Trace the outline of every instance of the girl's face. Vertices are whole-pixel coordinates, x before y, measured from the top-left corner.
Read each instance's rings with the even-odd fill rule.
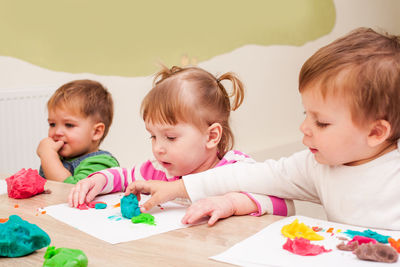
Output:
[[[307,146],[314,155],[318,163],[330,165],[357,165],[362,163],[369,156],[370,148],[367,142],[367,138],[370,132],[367,126],[360,127],[353,123],[350,108],[344,97],[340,96],[327,95],[324,99],[316,86],[309,86],[301,95],[306,117],[300,127],[300,129],[304,135],[303,140],[304,145]]]
[[[55,141],[62,141],[65,143],[58,152],[61,157],[68,158],[72,158],[97,151],[97,143],[93,141],[94,129],[95,123],[92,119],[81,116],[64,108],[56,108],[48,111],[48,121],[49,125],[48,136],[50,137]]]
[[[191,124],[185,123],[179,123],[175,125],[161,124],[155,124],[145,121],[146,130],[150,133],[152,142],[152,152],[159,163],[167,170],[169,175],[174,176],[182,176],[203,171],[213,167],[219,161],[216,150],[207,148],[208,137],[207,130],[201,131],[198,128]]]

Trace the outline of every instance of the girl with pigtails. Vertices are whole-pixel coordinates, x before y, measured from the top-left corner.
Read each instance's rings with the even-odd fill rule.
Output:
[[[213,168],[238,162],[255,162],[248,155],[236,150],[232,150],[234,143],[234,137],[229,124],[230,112],[235,110],[242,104],[244,96],[244,88],[242,83],[234,73],[229,72],[217,77],[203,69],[196,67],[179,67],[175,66],[169,69],[164,67],[155,75],[153,87],[141,102],[141,113],[146,129],[150,133],[154,158],[129,168],[112,168],[97,172],[78,182],[69,194],[68,201],[72,207],[91,202],[96,195],[124,191],[129,195],[130,189],[129,184],[137,180],[170,181],[178,180],[184,175],[198,173]],[[285,216],[294,214],[294,207],[293,202],[271,196],[252,194],[245,192],[235,192],[230,194],[229,201],[238,202],[243,198],[251,199],[258,211],[252,214],[258,216],[266,213]],[[221,81],[231,82],[231,93],[227,92]],[[239,215],[245,215],[238,209],[234,214]],[[211,217],[209,224],[214,223]]]

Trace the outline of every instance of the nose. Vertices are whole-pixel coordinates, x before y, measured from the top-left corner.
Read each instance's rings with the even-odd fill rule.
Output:
[[[54,126],[56,127],[51,127],[49,130],[49,135],[50,137],[63,136],[63,132],[64,132],[62,127],[58,126]]]
[[[307,118],[305,118],[301,124],[300,127],[300,131],[306,136],[311,136],[312,134],[312,132],[309,126],[308,127]]]
[[[166,152],[165,147],[162,141],[156,140],[154,140],[152,144],[154,153],[157,154],[164,154]]]

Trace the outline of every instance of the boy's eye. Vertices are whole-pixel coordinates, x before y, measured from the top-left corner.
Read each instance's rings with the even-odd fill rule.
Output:
[[[167,139],[171,141],[175,140],[176,138],[177,137],[173,137],[167,136]]]
[[[320,128],[325,128],[330,125],[329,123],[325,123],[317,121],[316,122],[316,126]]]
[[[55,123],[49,123],[49,127],[55,127]]]
[[[74,125],[69,123],[67,123],[64,125],[68,128],[70,128],[74,127]]]

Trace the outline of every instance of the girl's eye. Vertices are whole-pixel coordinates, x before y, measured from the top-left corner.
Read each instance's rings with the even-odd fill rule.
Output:
[[[325,128],[330,125],[329,123],[325,123],[317,121],[315,122],[317,127],[321,128]]]
[[[151,138],[149,139],[155,139],[157,138],[153,135],[149,137]]]

